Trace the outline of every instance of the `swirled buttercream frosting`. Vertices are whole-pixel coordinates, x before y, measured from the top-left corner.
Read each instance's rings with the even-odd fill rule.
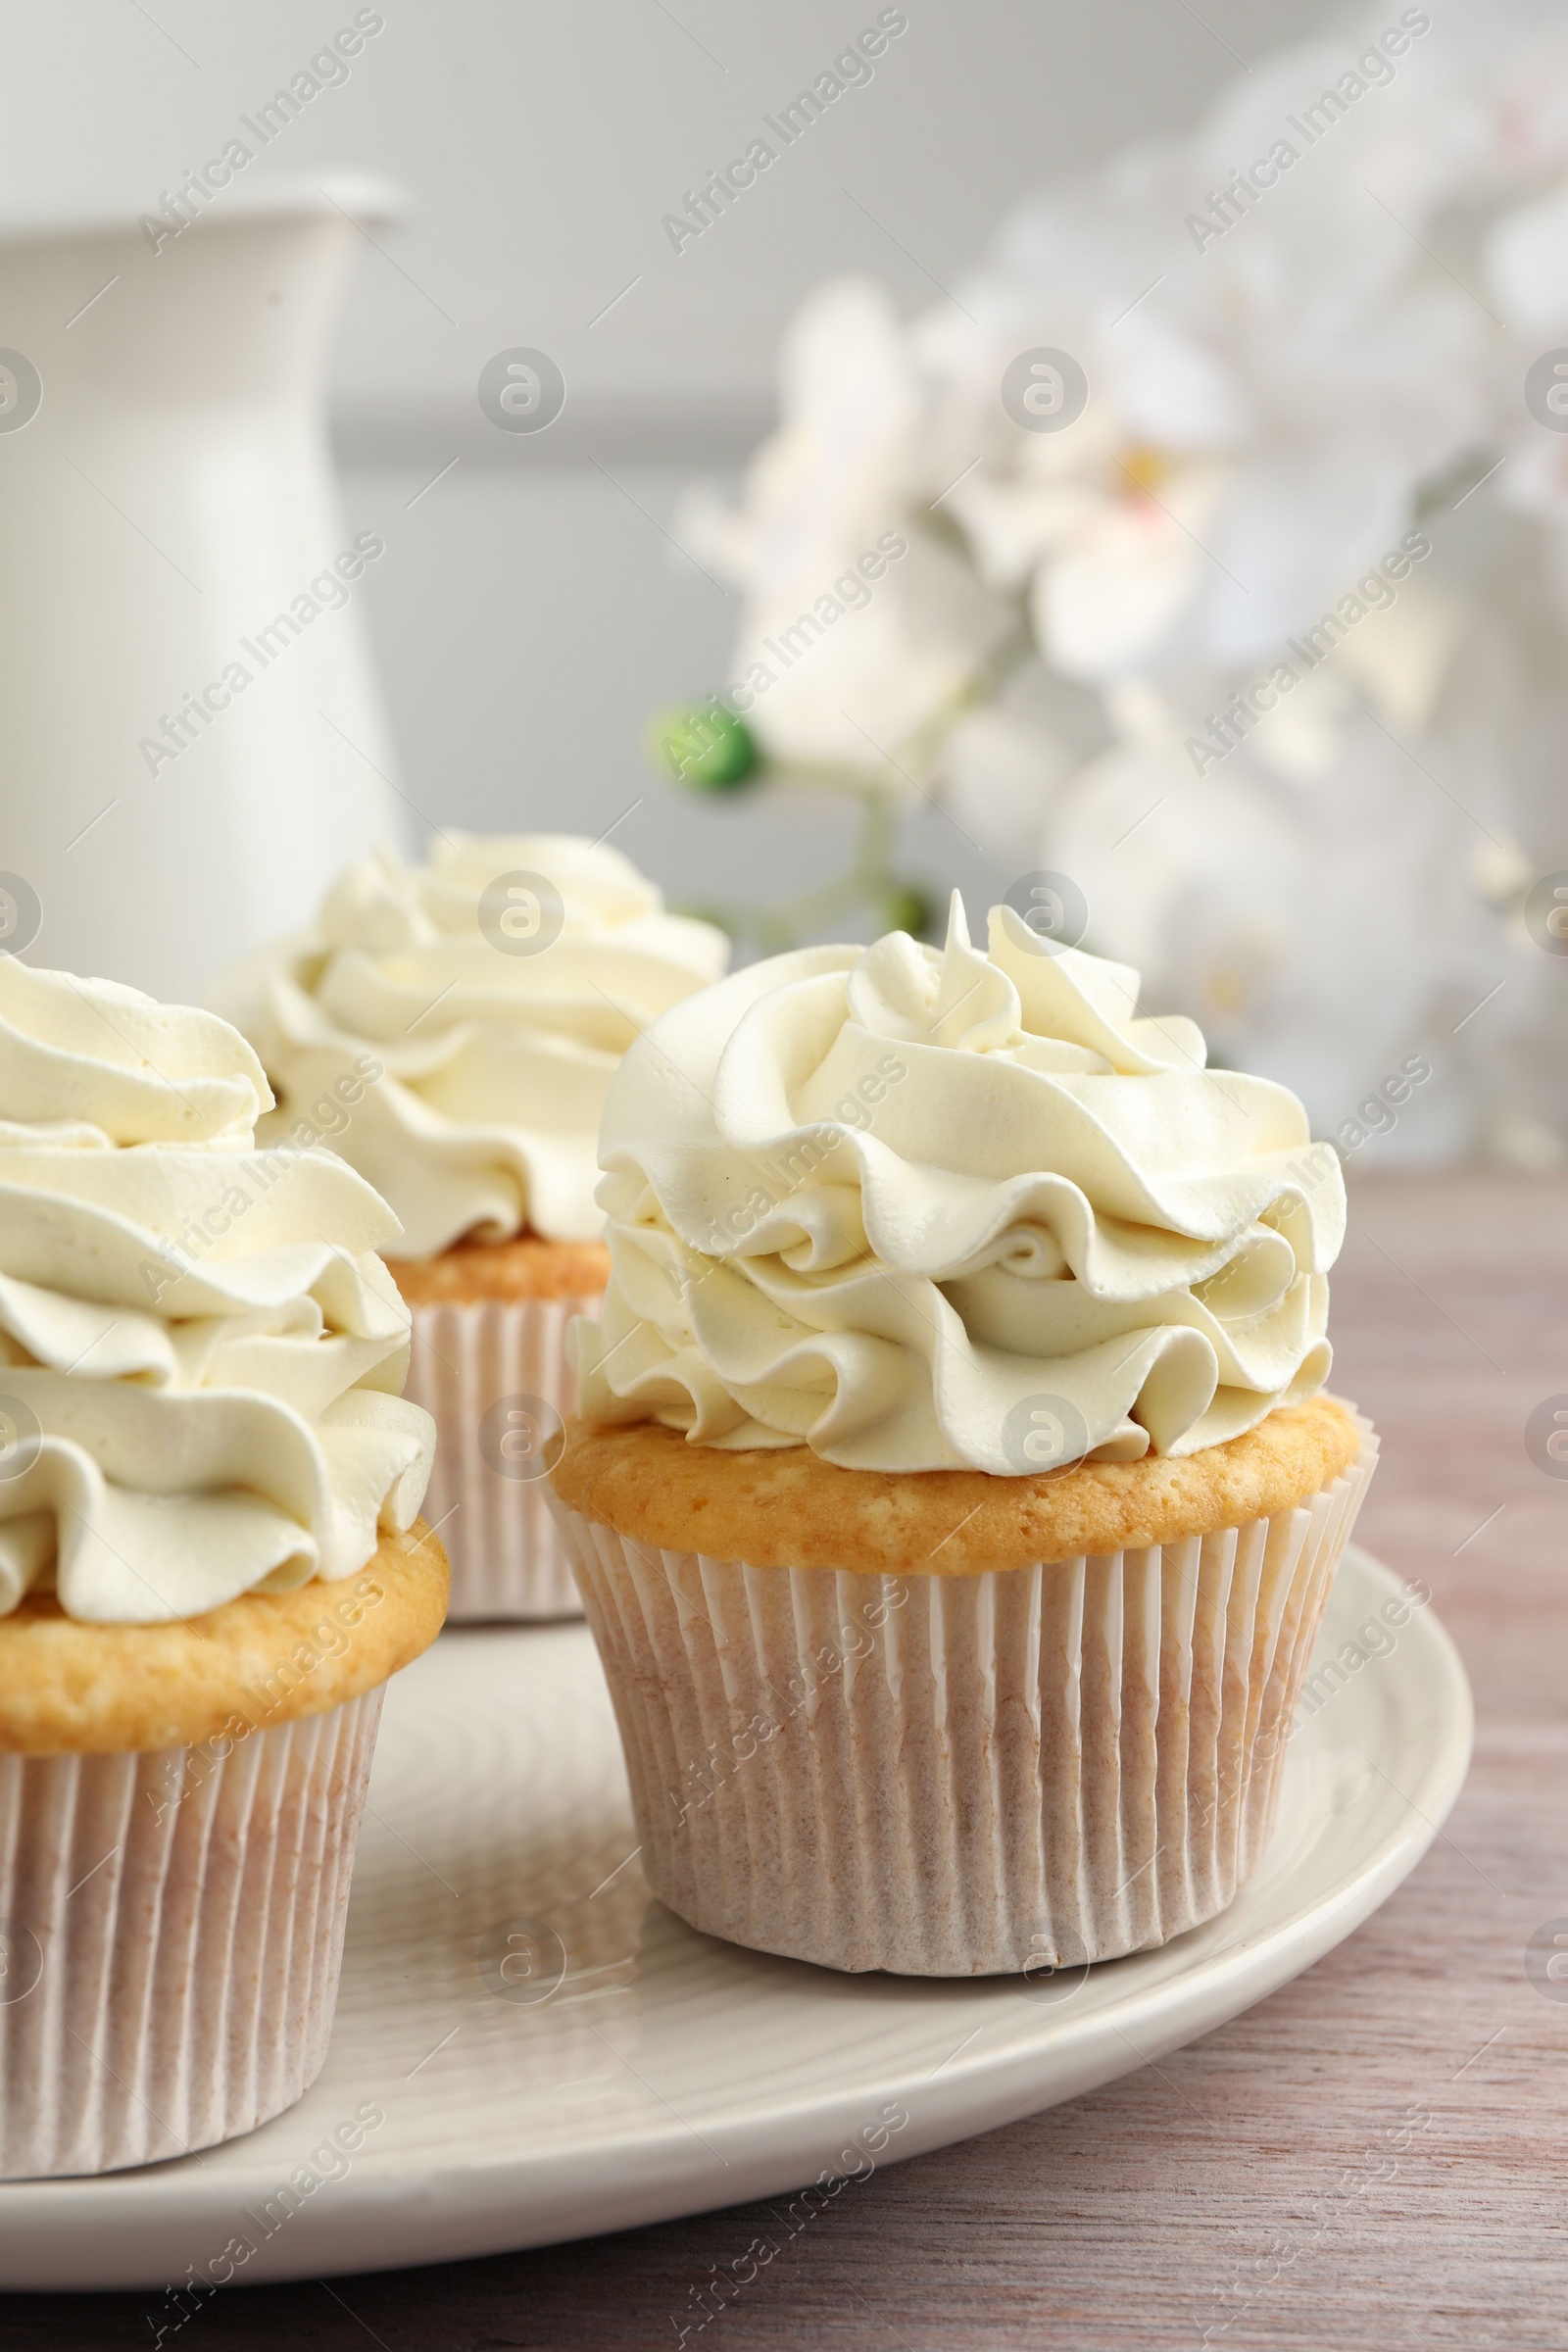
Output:
[[[407,1529],[421,1504],[434,1443],[430,1417],[399,1395],[408,1363],[410,1316],[377,1251],[397,1232],[394,1217],[368,1185],[330,1152],[289,1144],[257,1150],[252,1129],[271,1099],[259,1060],[234,1029],[209,1012],[160,1004],[128,987],[27,967],[0,956],[0,1615],[33,1588],[54,1589],[67,1615],[107,1623],[144,1623],[197,1615],[247,1592],[274,1592],[353,1574],[375,1552],[380,1533]]]
[[[1344,1238],[1344,1178],[1332,1149],[1310,1144],[1302,1106],[1278,1083],[1206,1066],[1203,1037],[1186,1018],[1137,1018],[1138,973],[1081,951],[1047,949],[1008,906],[991,910],[988,953],[972,948],[957,898],[941,952],[895,933],[868,949],[815,947],[752,965],[666,1014],[629,1051],[606,1102],[600,1192],[614,1264],[602,1326],[576,1325],[583,1417],[598,1424],[652,1418],[719,1448],[808,1446],[834,1464],[891,1472],[965,1467],[1017,1476],[1075,1459],[1190,1453],[1237,1435],[1321,1387],[1329,1368],[1326,1273]]]
[[[255,956],[221,986],[213,1003],[252,1040],[280,1104],[261,1135],[288,1131],[326,1103],[324,1137],[389,1200],[403,1227],[402,1254],[423,1259],[465,1237],[503,1242],[526,1229],[563,1242],[598,1239],[603,1223],[595,1202],[597,1134],[608,1086],[625,1049],[650,1022],[723,971],[729,943],[715,926],[664,912],[662,894],[611,846],[567,836],[478,837],[437,837],[425,867],[405,869],[384,851],[347,871],[328,895],[317,925]],[[331,1111],[331,1088],[351,1069],[376,1073],[351,1120]]]

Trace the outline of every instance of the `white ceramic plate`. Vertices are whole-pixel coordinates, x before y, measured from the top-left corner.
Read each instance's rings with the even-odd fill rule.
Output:
[[[1469,1760],[1472,1703],[1452,1642],[1428,1608],[1358,1645],[1367,1660],[1304,1719],[1291,1746],[1280,1829],[1263,1869],[1227,1915],[1160,1949],[1030,1988],[1016,1979],[937,1982],[840,1976],[704,1938],[651,1900],[638,1871],[614,1722],[588,1634],[581,1626],[448,1633],[390,1691],[353,1894],[340,2009],[326,2068],[305,2102],[255,2133],[207,2154],[101,2179],[0,2186],[0,2288],[161,2287],[185,2278],[279,2279],[448,2260],[613,2230],[766,2195],[934,2148],[1072,2097],[1214,2028],[1304,1968],[1351,1932],[1411,1871],[1453,1802]],[[1339,1651],[1399,1589],[1388,1571],[1352,1546],[1335,1589],[1319,1657]]]

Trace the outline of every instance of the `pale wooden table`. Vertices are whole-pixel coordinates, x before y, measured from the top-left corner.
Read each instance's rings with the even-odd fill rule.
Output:
[[[1201,2344],[1206,2325],[1232,2320],[1217,2341],[1237,2352],[1308,2344],[1335,2352],[1568,2348],[1568,2005],[1544,1998],[1525,1977],[1523,1949],[1533,1929],[1568,1911],[1568,1493],[1531,1465],[1522,1439],[1531,1408],[1568,1386],[1568,1181],[1480,1177],[1359,1184],[1349,1246],[1334,1283],[1335,1385],[1374,1413],[1386,1449],[1359,1533],[1392,1565],[1425,1578],[1467,1661],[1479,1708],[1475,1767],[1447,1830],[1405,1886],[1348,1942],[1269,2000],[1200,2042],[1072,2106],[877,2174],[801,2234],[699,2341],[722,2351],[841,2344],[887,2352],[976,2346],[1156,2352]],[[669,2347],[689,2289],[766,2227],[760,2209],[737,2209],[603,2240],[466,2265],[220,2296],[174,2339],[180,2352],[303,2345],[343,2352],[377,2341],[393,2352],[523,2346]],[[149,2346],[152,2296],[0,2301],[0,2345],[19,2348]],[[1430,2115],[1383,2180],[1358,2190],[1343,2180],[1413,2107]]]

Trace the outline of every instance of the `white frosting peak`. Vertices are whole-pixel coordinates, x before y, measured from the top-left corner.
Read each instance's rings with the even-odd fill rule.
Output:
[[[895,933],[868,949],[813,948],[749,967],[664,1015],[628,1054],[606,1103],[600,1191],[615,1264],[602,1327],[577,1326],[583,1413],[598,1422],[657,1418],[700,1441],[735,1448],[808,1444],[827,1460],[892,1471],[960,1467],[1018,1475],[1064,1459],[1190,1452],[1231,1437],[1320,1387],[1329,1369],[1326,1273],[1344,1238],[1344,1180],[1332,1150],[1310,1144],[1301,1105],[1274,1082],[1206,1068],[1203,1037],[1186,1018],[1137,1018],[1138,974],[1083,952],[1045,950],[1009,906],[992,909],[988,954],[971,947],[957,897],[943,952]]]
[[[30,968],[0,956],[0,1615],[42,1578],[74,1617],[144,1623],[201,1613],[248,1590],[276,1591],[352,1574],[374,1552],[381,1528],[407,1528],[422,1500],[434,1442],[430,1417],[400,1396],[409,1350],[409,1313],[375,1251],[397,1233],[393,1215],[361,1177],[326,1151],[253,1148],[253,1122],[272,1102],[262,1067],[245,1040],[213,1013],[159,1004],[124,986]]]
[[[224,1021],[193,1008],[164,1005],[121,984],[33,969],[9,956],[0,958],[0,1108],[7,1123],[92,1127],[108,1143],[124,1146],[164,1142],[232,1148],[248,1146],[256,1118],[273,1106],[271,1094],[258,1058]]]
[[[614,848],[570,836],[457,837],[436,839],[426,867],[406,870],[384,852],[353,867],[331,889],[315,929],[277,943],[240,968],[218,993],[219,1007],[251,1037],[278,1092],[281,1107],[261,1135],[288,1131],[346,1071],[373,1066],[378,1074],[351,1120],[327,1129],[331,1142],[394,1205],[410,1257],[426,1257],[466,1235],[503,1241],[526,1227],[561,1241],[597,1238],[603,1223],[594,1203],[597,1130],[607,1088],[621,1054],[648,1022],[723,971],[728,942],[714,926],[663,912],[662,896]],[[518,874],[545,882],[548,905],[509,908],[506,882]]]

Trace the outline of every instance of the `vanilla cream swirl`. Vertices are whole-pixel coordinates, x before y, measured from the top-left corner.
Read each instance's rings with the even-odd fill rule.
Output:
[[[869,949],[811,948],[746,968],[666,1015],[629,1052],[606,1103],[600,1193],[615,1266],[601,1326],[575,1326],[584,1416],[595,1423],[654,1419],[720,1448],[809,1446],[837,1465],[894,1472],[966,1467],[1016,1476],[1084,1454],[1108,1461],[1192,1452],[1232,1437],[1321,1387],[1329,1368],[1326,1273],[1344,1238],[1345,1187],[1334,1152],[1311,1144],[1300,1103],[1278,1083],[1206,1067],[1202,1036],[1189,1020],[1137,1018],[1138,974],[1083,952],[1045,952],[1010,906],[992,909],[988,955],[971,948],[956,895],[944,951],[894,933]]]
[[[468,837],[436,837],[425,868],[404,869],[384,851],[347,871],[328,895],[317,925],[249,959],[212,1000],[253,1042],[280,1101],[274,1128],[286,1129],[351,1069],[370,1058],[382,1073],[352,1119],[328,1139],[391,1203],[404,1229],[402,1254],[422,1259],[466,1236],[500,1242],[526,1228],[555,1240],[597,1239],[603,1226],[594,1202],[597,1132],[609,1082],[626,1047],[653,1019],[723,971],[729,943],[713,925],[664,913],[661,893],[612,847],[569,836]],[[515,907],[507,904],[507,880],[521,876]]]
[[[253,1148],[253,1124],[271,1100],[260,1063],[238,1033],[211,1013],[160,1004],[128,987],[30,968],[0,956],[0,1615],[33,1587],[52,1587],[71,1617],[135,1624],[200,1614],[243,1593],[351,1576],[375,1552],[381,1532],[407,1529],[422,1501],[434,1442],[429,1416],[400,1396],[409,1353],[410,1315],[376,1251],[396,1234],[395,1219],[368,1184],[328,1151]]]

